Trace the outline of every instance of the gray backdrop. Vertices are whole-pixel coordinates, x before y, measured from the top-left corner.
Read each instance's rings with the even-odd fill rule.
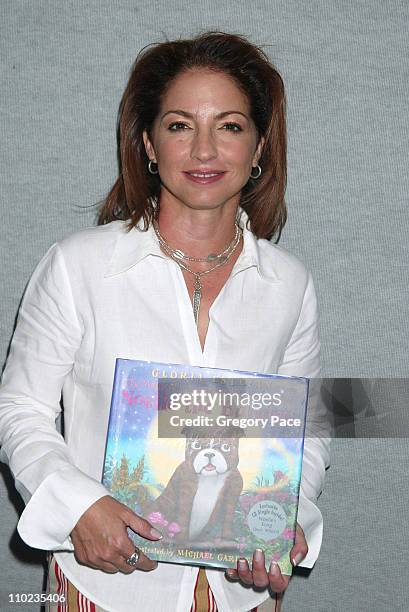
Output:
[[[408,375],[407,309],[409,223],[406,208],[408,196],[407,145],[409,134],[408,0],[279,1],[269,0],[202,2],[115,0],[34,0],[2,0],[0,5],[1,85],[1,158],[2,210],[0,335],[1,353],[5,358],[18,304],[30,272],[52,242],[95,221],[95,209],[88,207],[105,196],[116,175],[116,113],[131,64],[141,46],[169,37],[190,36],[205,28],[241,33],[264,47],[284,77],[288,99],[289,175],[287,197],[290,218],[280,243],[300,257],[313,272],[320,304],[324,376],[395,377]],[[409,453],[406,439],[341,439],[333,442],[332,465],[320,503],[325,522],[324,544],[317,565],[308,577],[296,575],[286,595],[284,612],[402,610],[409,569],[406,530],[408,498],[406,476],[409,469]],[[2,610],[16,610],[3,599],[9,591],[41,592],[42,556],[23,545],[14,531],[20,506],[5,468],[1,489],[0,530]]]

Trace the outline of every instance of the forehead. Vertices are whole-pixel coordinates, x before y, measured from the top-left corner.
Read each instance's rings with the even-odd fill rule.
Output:
[[[234,79],[225,73],[212,71],[207,69],[194,69],[177,75],[168,86],[162,99],[161,111],[165,112],[172,109],[181,109],[193,113],[199,113],[208,110],[220,112],[228,110],[235,110],[246,113],[250,111],[248,98],[242,91]]]

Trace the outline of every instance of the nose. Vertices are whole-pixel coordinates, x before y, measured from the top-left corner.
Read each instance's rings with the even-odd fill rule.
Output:
[[[215,455],[215,453],[209,452],[207,453],[205,453],[205,457],[207,457],[209,462],[211,462],[211,460]]]
[[[217,149],[213,134],[211,130],[212,129],[204,128],[202,129],[198,129],[194,136],[192,144],[191,155],[192,159],[196,159],[202,161],[207,161],[216,157],[217,157]]]

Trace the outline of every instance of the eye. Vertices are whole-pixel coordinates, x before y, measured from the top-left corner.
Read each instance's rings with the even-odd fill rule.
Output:
[[[168,127],[169,130],[172,131],[177,131],[184,130],[185,128],[189,129],[189,126],[186,124],[182,122],[172,122]]]
[[[231,122],[224,124],[222,127],[228,131],[238,132],[242,131],[242,129],[240,125],[236,123]]]
[[[223,443],[221,446],[221,450],[224,452],[230,452],[231,448],[229,444],[227,443]]]
[[[191,443],[191,448],[194,450],[200,450],[201,448],[201,443],[197,440],[193,440]]]

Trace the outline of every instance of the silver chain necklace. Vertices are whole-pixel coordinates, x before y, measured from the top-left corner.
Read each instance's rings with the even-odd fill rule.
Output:
[[[211,263],[215,261],[220,261],[225,260],[226,255],[228,254],[233,247],[240,233],[240,228],[237,222],[236,224],[235,235],[232,240],[220,254],[211,253],[207,256],[203,258],[198,258],[191,256],[187,255],[179,249],[174,249],[168,244],[160,233],[158,225],[156,219],[153,223],[156,235],[161,245],[170,250],[171,250],[175,258],[180,259],[196,262]]]
[[[236,229],[235,236],[226,248],[219,254],[211,254],[205,258],[194,258],[186,255],[178,249],[173,249],[165,240],[161,235],[156,220],[153,223],[155,233],[158,239],[159,244],[169,257],[175,261],[180,267],[194,276],[195,282],[193,296],[193,312],[196,325],[198,328],[200,304],[202,297],[202,288],[201,277],[209,273],[226,264],[236,249],[242,236],[242,230],[236,222]],[[196,272],[183,262],[182,258],[190,261],[211,263],[213,261],[218,260],[214,266],[207,270]]]

